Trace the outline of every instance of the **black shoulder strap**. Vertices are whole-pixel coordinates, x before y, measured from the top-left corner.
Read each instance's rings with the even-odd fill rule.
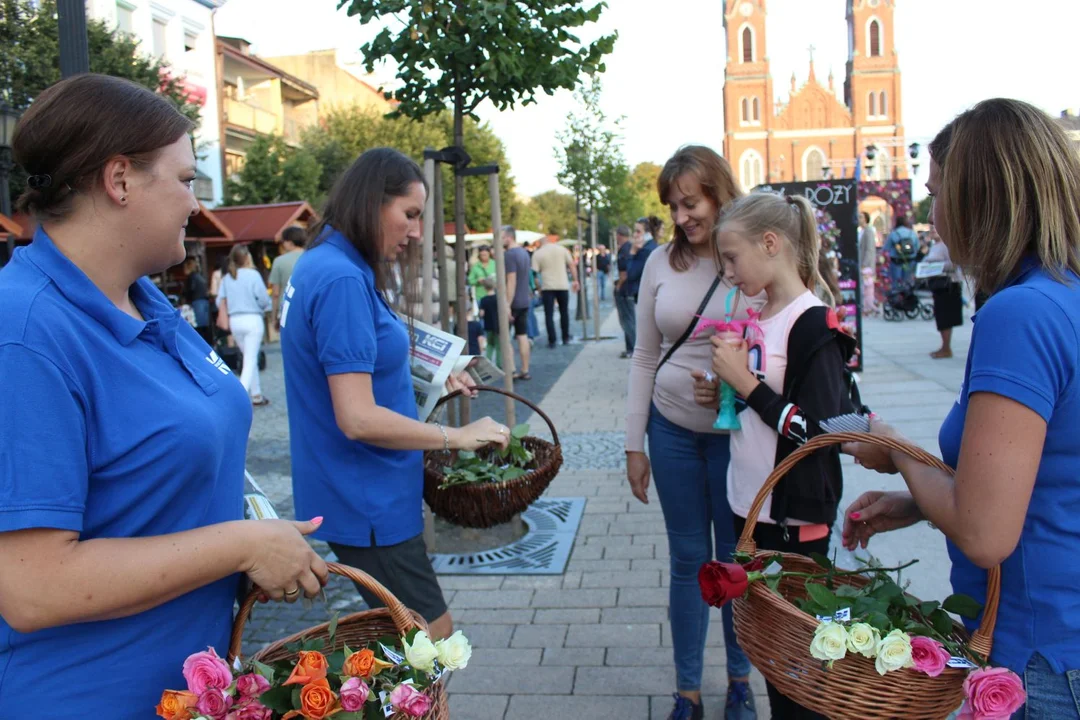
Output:
[[[856,340],[838,329],[831,328],[829,321],[830,308],[824,307],[815,307],[807,310],[794,324],[789,339],[789,369],[794,368],[795,373],[786,396],[790,402],[795,402],[813,356],[828,344],[835,342],[839,344],[846,362],[854,352]],[[845,366],[844,373],[844,381],[854,412],[866,414],[870,411],[861,401],[861,395],[853,374]],[[803,357],[792,358],[797,353]]]
[[[658,372],[663,365],[667,362],[678,348],[689,338],[697,324],[699,317],[704,311],[710,300],[720,283],[720,277],[717,276],[708,290],[683,334],[671,347],[657,366],[656,371]]]

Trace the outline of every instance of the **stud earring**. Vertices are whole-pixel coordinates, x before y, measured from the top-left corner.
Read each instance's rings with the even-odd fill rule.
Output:
[[[126,203],[126,194],[125,196],[121,196],[120,200],[122,203]]]

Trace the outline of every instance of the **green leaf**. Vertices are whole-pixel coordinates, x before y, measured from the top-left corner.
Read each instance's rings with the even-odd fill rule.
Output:
[[[835,591],[836,596],[839,598],[859,598],[863,597],[859,588],[851,585],[845,585],[841,584]]]
[[[969,596],[962,594],[953,594],[946,598],[942,604],[942,608],[947,611],[968,619],[976,619],[984,606]]]
[[[257,660],[252,660],[251,663],[252,668],[260,675],[273,684],[274,672],[273,668]]]
[[[511,434],[513,438],[520,440],[528,435],[529,429],[529,425],[523,423],[515,426],[512,430]]]
[[[824,610],[823,614],[831,614],[835,612],[838,606],[838,602],[835,594],[822,585],[808,581],[806,584],[806,591],[811,600]]]
[[[873,627],[877,629],[884,635],[892,629],[892,622],[888,615],[880,612],[871,612],[866,617],[866,622]]]
[[[813,552],[810,554],[810,558],[821,567],[827,570],[832,570],[834,566],[832,562],[825,556],[819,553]]]
[[[461,450],[458,454],[459,461],[463,461],[476,459],[477,457],[476,453],[472,451]]]
[[[355,712],[341,712],[334,715],[335,720],[365,720],[363,711],[359,711]]]
[[[327,657],[328,666],[332,674],[333,673],[340,672],[344,664],[346,657],[345,651],[342,649],[334,652]]]
[[[302,706],[301,690],[300,686],[295,685],[290,687],[291,691],[291,701],[294,707],[298,708]]]
[[[293,686],[281,686],[269,690],[260,695],[259,700],[262,704],[271,709],[280,713],[284,713],[294,708],[292,701],[293,690]]]
[[[919,604],[919,612],[924,616],[928,618],[940,607],[940,603],[937,601],[927,601]]]
[[[915,622],[907,624],[905,630],[908,634],[921,636],[932,637],[933,633],[932,629],[924,624]]]
[[[328,627],[329,646],[333,647],[339,619],[339,613],[334,612],[331,617]]]
[[[765,582],[768,589],[778,596],[782,597],[778,589],[782,576],[780,575],[774,575],[765,578]]]
[[[934,629],[942,635],[949,636],[954,632],[954,627],[952,618],[947,612],[941,609],[936,609],[928,616]]]

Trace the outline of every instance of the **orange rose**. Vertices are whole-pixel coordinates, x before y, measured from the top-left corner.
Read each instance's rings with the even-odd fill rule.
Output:
[[[160,703],[156,707],[156,712],[158,716],[167,720],[189,720],[192,716],[191,709],[198,703],[198,697],[192,693],[185,691],[164,690]]]
[[[368,679],[385,669],[394,666],[390,663],[378,660],[370,649],[366,648],[349,656],[344,662],[342,674],[348,676]]]
[[[328,680],[320,679],[307,684],[301,689],[301,711],[291,711],[284,716],[282,720],[290,720],[298,716],[310,720],[323,720],[341,711],[337,696],[331,691]]]
[[[298,662],[284,685],[297,684],[305,685],[313,681],[326,678],[328,670],[328,661],[322,653],[315,651],[300,651],[298,655]]]

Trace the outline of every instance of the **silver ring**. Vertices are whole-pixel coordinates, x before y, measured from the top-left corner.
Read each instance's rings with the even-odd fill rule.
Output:
[[[289,591],[284,592],[284,596],[288,597],[292,597],[299,594],[301,589],[297,588],[295,590]]]
[[[709,383],[713,383],[715,381],[715,377],[712,372],[707,370],[704,375],[704,379]]]
[[[508,430],[508,429],[504,427],[500,427],[498,432],[503,435],[507,434]]]

